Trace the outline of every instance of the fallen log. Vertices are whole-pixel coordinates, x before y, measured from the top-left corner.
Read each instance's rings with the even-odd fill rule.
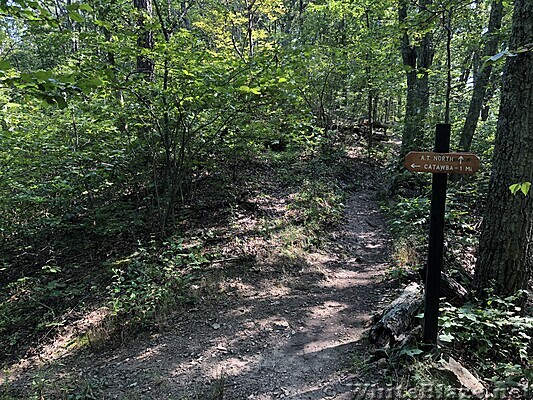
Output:
[[[448,273],[443,271],[441,272],[440,295],[441,298],[445,298],[445,300],[454,306],[459,307],[463,306],[469,299],[469,291]],[[426,268],[421,268],[419,271],[421,281],[425,281]]]
[[[404,333],[408,331],[413,322],[415,317],[423,309],[423,299],[422,286],[415,282],[412,282],[405,288],[400,296],[389,305],[389,307],[382,312],[381,316],[376,318],[376,321],[370,331],[370,339],[372,343],[378,343],[382,345],[387,344],[393,344],[404,337]]]
[[[411,282],[403,291],[399,297],[395,300],[379,315],[374,318],[374,322],[370,332],[370,338],[371,342],[383,345],[387,344],[392,345],[405,339],[412,327],[416,315],[422,312],[424,303],[423,286],[415,282]],[[441,280],[440,295],[449,303],[457,307],[464,305],[468,300],[469,292],[452,277],[448,274],[443,272],[441,275]]]
[[[441,277],[440,296],[445,298],[447,302],[448,302],[454,306],[459,307],[463,306],[467,302],[469,297],[469,293],[465,287],[464,287],[458,282],[453,277],[446,273],[441,273]]]

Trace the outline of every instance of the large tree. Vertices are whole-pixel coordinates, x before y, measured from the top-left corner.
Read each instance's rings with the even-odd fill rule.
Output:
[[[154,45],[154,41],[153,32],[149,29],[146,28],[146,19],[152,17],[153,9],[152,0],[134,0],[133,2],[136,9],[140,11],[140,16],[138,20],[138,24],[140,31],[137,42],[139,47],[142,49],[153,49]],[[143,54],[137,56],[137,69],[138,71],[146,74],[147,79],[153,80],[154,68],[154,63],[151,58]]]
[[[487,204],[486,214],[483,221],[475,280],[477,291],[481,294],[486,287],[491,287],[499,294],[510,294],[527,287],[533,262],[533,199],[530,192],[526,197],[522,194],[513,195],[509,189],[510,184],[533,180],[533,5],[533,0],[516,0],[514,9],[512,33],[509,46],[511,55],[506,62],[493,162],[493,168]]]
[[[475,73],[473,93],[470,101],[469,110],[462,130],[459,147],[462,150],[469,152],[485,97],[486,92],[492,70],[492,66],[489,64],[481,66]],[[504,11],[503,2],[496,0],[492,2],[488,28],[485,36],[485,43],[483,53],[485,57],[494,55],[497,52],[499,40],[499,32]]]
[[[424,136],[425,125],[430,103],[429,82],[429,71],[432,65],[434,54],[432,29],[428,26],[433,16],[427,15],[427,7],[431,6],[432,0],[422,0],[419,4],[418,15],[423,15],[425,19],[417,25],[423,32],[417,32],[416,36],[421,35],[421,39],[415,40],[410,33],[408,28],[409,6],[407,0],[399,0],[398,17],[402,33],[401,52],[407,79],[407,86],[405,120],[405,124],[402,136],[402,143],[400,152],[402,157],[410,151],[416,149],[420,146]]]

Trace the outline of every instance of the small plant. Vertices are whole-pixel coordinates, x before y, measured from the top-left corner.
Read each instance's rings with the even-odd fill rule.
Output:
[[[108,287],[110,294],[110,303],[113,314],[117,316],[127,315],[130,322],[135,321],[141,325],[156,318],[162,311],[170,309],[179,302],[184,285],[191,276],[191,271],[200,267],[208,261],[202,254],[198,246],[185,246],[182,240],[163,242],[163,248],[159,250],[154,242],[149,249],[141,247],[129,257],[116,261],[111,265],[113,273],[113,282]]]
[[[321,181],[317,181],[305,180],[299,192],[295,194],[294,199],[293,207],[299,211],[303,223],[309,227],[318,229],[321,227],[331,225],[339,221],[342,215],[344,204],[344,195],[336,185]]]
[[[441,342],[449,346],[467,360],[477,369],[478,373],[489,381],[494,389],[507,389],[533,383],[533,365],[530,358],[533,353],[532,341],[533,331],[533,317],[521,316],[522,308],[518,305],[523,294],[502,298],[493,295],[483,302],[470,303],[458,308],[447,304],[443,307],[440,322],[442,332],[439,338]]]
[[[525,196],[527,196],[531,188],[532,184],[531,182],[520,182],[522,183],[517,183],[510,186],[509,188],[512,194],[514,195],[518,193],[519,191]]]

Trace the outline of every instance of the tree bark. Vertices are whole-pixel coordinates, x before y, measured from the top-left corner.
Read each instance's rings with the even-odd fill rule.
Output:
[[[390,343],[395,343],[404,334],[408,331],[416,317],[423,307],[423,301],[422,287],[416,283],[410,283],[404,290],[400,296],[386,308],[374,324],[370,331],[370,338],[373,343],[379,343],[383,344]]]
[[[138,20],[138,24],[140,31],[137,41],[139,48],[144,49],[153,49],[154,43],[153,32],[148,29],[145,29],[145,15],[141,15]],[[154,63],[152,59],[145,55],[142,54],[137,56],[137,61],[136,63],[137,71],[144,73],[146,77],[146,79],[152,81],[154,77]],[[133,0],[134,7],[141,12],[151,17],[153,12],[152,0]]]
[[[516,0],[515,5],[510,46],[510,50],[526,49],[507,59],[504,74],[500,109],[493,160],[493,167],[485,217],[483,221],[474,283],[478,294],[482,295],[486,288],[492,287],[496,294],[508,295],[527,288],[533,262],[533,201],[532,192],[525,196],[521,193],[514,195],[508,190],[511,184],[533,180],[533,67],[533,2],[529,0]]]
[[[430,102],[429,85],[429,71],[432,65],[434,53],[432,42],[433,40],[431,31],[424,35],[421,43],[417,48],[417,92],[418,90],[417,107],[416,111],[419,117],[418,125],[419,131],[418,135],[415,139],[415,143],[421,142],[423,138],[424,126],[428,111]],[[431,4],[431,0],[421,0],[421,6],[425,7]]]
[[[473,93],[470,102],[469,109],[460,138],[459,149],[469,152],[485,97],[486,90],[489,83],[492,67],[491,65],[486,65],[475,72]],[[499,32],[501,25],[503,14],[503,3],[497,0],[492,3],[489,21],[488,30],[486,34],[486,39],[483,56],[491,56],[497,53],[499,40]]]
[[[418,46],[411,45],[409,36],[406,29],[404,29],[402,39],[402,59],[406,70],[407,86],[405,117],[405,124],[402,136],[402,143],[400,153],[402,159],[409,151],[414,150],[421,145],[424,134],[424,125],[429,107],[429,84],[428,73],[433,61],[432,37],[432,33],[426,33]],[[399,3],[398,15],[400,24],[404,24],[407,19],[408,13],[406,0],[400,0]],[[432,2],[429,0],[422,0],[420,7],[424,7]]]

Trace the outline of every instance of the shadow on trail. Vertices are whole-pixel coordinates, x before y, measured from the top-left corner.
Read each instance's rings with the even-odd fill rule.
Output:
[[[362,189],[349,198],[345,223],[335,233],[327,251],[310,257],[276,257],[272,263],[262,263],[252,258],[243,263],[238,261],[217,266],[212,272],[220,274],[207,293],[199,292],[191,310],[178,311],[161,332],[132,340],[125,346],[93,351],[90,347],[71,352],[40,370],[39,375],[51,383],[42,389],[45,398],[65,398],[90,390],[98,399],[179,399],[183,400],[246,399],[353,399],[353,384],[362,371],[353,371],[354,362],[360,365],[365,344],[364,331],[372,316],[379,308],[384,294],[390,290],[390,284],[383,280],[389,257],[388,242],[372,191]],[[31,381],[22,376],[11,382],[9,390],[14,397]],[[61,392],[63,382],[75,383],[69,393]]]

